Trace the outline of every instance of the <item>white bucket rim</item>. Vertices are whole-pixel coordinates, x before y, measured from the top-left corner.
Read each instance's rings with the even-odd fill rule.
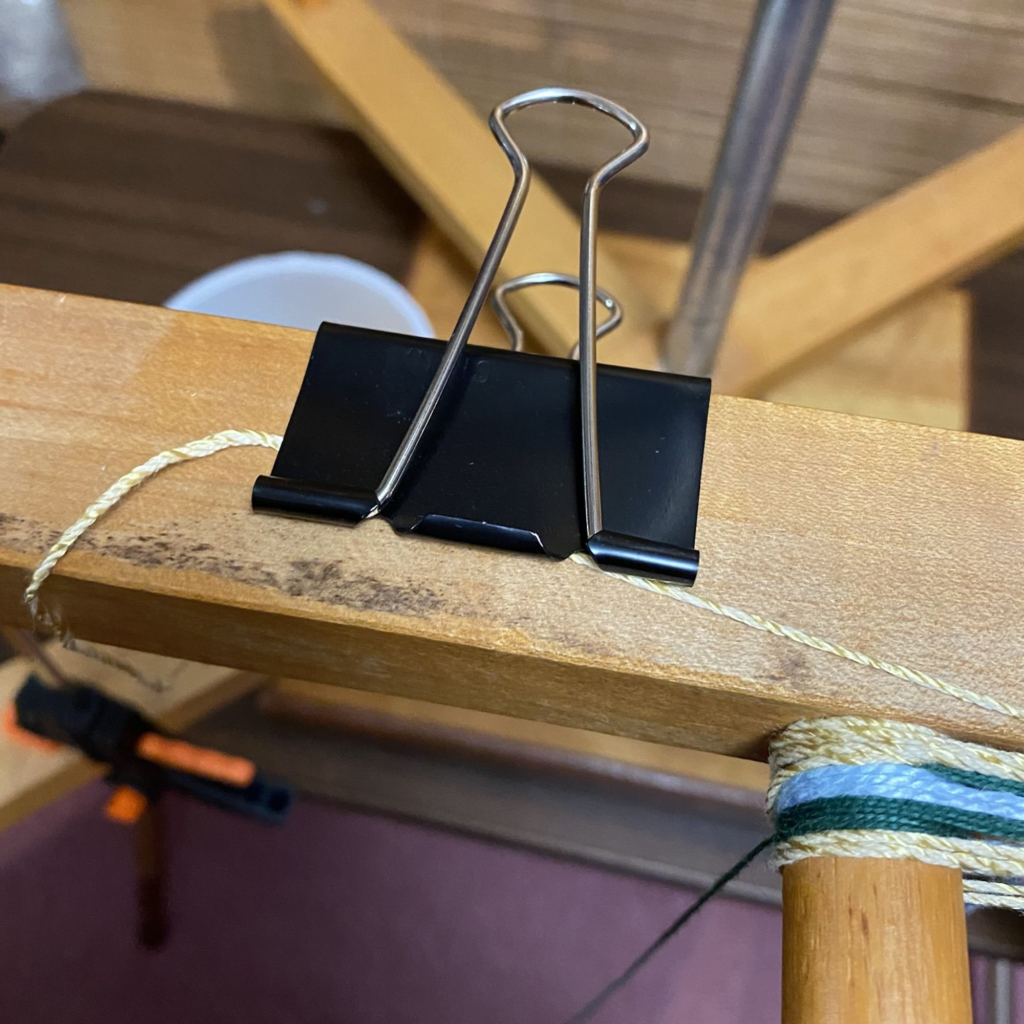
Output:
[[[250,283],[264,271],[279,272],[283,270],[323,272],[360,284],[379,294],[399,309],[411,327],[410,334],[430,338],[434,338],[434,329],[425,311],[401,284],[382,271],[361,261],[338,254],[297,251],[284,251],[245,257],[217,268],[193,280],[177,291],[163,303],[166,308],[189,311],[236,285]]]

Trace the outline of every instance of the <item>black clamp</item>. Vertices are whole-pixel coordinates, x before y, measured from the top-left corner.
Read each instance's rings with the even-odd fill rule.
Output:
[[[254,510],[355,524],[379,515],[397,531],[562,558],[584,550],[604,569],[692,585],[700,558],[694,544],[710,386],[709,380],[596,364],[596,342],[601,333],[595,325],[597,205],[602,185],[647,150],[647,130],[630,112],[594,94],[568,89],[538,89],[497,106],[489,122],[516,176],[505,210],[449,342],[324,323],[320,328],[272,475],[258,477],[251,496]],[[547,101],[584,104],[614,118],[631,130],[633,142],[592,176],[584,189],[579,273],[580,308],[579,362],[467,345],[525,201],[531,175],[526,157],[504,127],[508,114]]]
[[[38,677],[30,675],[14,699],[15,723],[20,728],[51,741],[75,747],[91,759],[109,766],[107,781],[119,787],[128,787],[153,802],[166,790],[175,789],[217,807],[269,823],[281,823],[287,815],[293,799],[290,790],[259,775],[250,762],[194,746],[176,739],[127,703],[122,703],[85,684],[74,684],[58,688],[45,685]],[[242,784],[233,784],[217,779],[225,773]],[[193,770],[209,766],[209,771]]]

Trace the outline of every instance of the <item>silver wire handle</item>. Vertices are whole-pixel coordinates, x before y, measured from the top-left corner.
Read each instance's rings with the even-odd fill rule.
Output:
[[[583,103],[611,117],[629,129],[633,137],[633,142],[595,172],[587,182],[584,191],[580,244],[580,263],[579,350],[585,532],[588,540],[603,529],[597,429],[597,396],[595,306],[596,290],[596,241],[599,196],[603,186],[616,174],[639,158],[648,149],[649,139],[646,127],[630,113],[620,106],[590,93],[584,93],[575,102]]]
[[[554,272],[538,272],[511,279],[495,288],[491,298],[491,305],[498,319],[509,338],[511,350],[517,352],[524,351],[525,332],[508,305],[507,295],[530,286],[555,284],[580,289],[579,276]],[[609,317],[596,327],[595,341],[599,341],[621,324],[623,317],[622,308],[616,299],[599,285],[596,289],[596,297],[609,313]],[[569,354],[569,360],[578,359],[580,346],[578,341]]]
[[[490,115],[489,126],[510,162],[514,175],[513,187],[473,285],[425,395],[376,492],[377,510],[392,498],[414,456],[481,311],[522,210],[529,188],[531,173],[526,156],[504,126],[509,114],[544,103],[569,103],[587,106],[611,117],[628,128],[633,136],[633,143],[602,166],[589,178],[584,190],[580,247],[580,285],[579,330],[585,525],[588,538],[602,529],[599,469],[597,447],[595,325],[596,273],[596,232],[599,195],[605,183],[644,153],[649,143],[647,129],[624,108],[590,92],[566,88],[548,87],[525,92],[498,105]]]

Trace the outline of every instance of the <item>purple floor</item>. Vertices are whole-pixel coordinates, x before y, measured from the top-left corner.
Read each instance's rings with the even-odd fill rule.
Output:
[[[253,825],[181,799],[170,799],[172,937],[160,953],[143,953],[134,943],[135,900],[129,831],[106,822],[99,811],[106,791],[96,783],[0,836],[0,1021],[22,1024],[241,1022],[248,1024],[324,1024],[328,1022],[447,1024],[560,1024],[624,966],[692,897],[679,889],[371,815],[313,804],[299,805],[283,829]],[[721,899],[704,910],[597,1018],[598,1024],[684,1022],[711,1024],[777,1024],[779,1017],[780,916],[773,910]]]

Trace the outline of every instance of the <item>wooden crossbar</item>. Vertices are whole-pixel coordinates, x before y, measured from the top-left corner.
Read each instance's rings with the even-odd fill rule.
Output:
[[[782,252],[743,278],[715,371],[715,389],[728,394],[771,398],[771,389],[852,339],[948,283],[959,281],[1016,248],[1024,238],[1024,130],[1017,130]],[[510,178],[507,163],[481,119],[445,80],[390,27],[366,0],[329,0],[304,7],[290,0],[264,0],[269,9],[319,70],[329,94],[348,110],[368,145],[475,267],[489,243]],[[599,281],[620,299],[627,314],[622,328],[601,347],[604,361],[649,368],[659,364],[659,340],[678,297],[679,279],[674,280],[669,310],[658,309],[651,282],[604,240],[598,264]],[[578,220],[542,181],[537,181],[502,268],[507,277],[542,269],[576,273],[578,262]],[[562,354],[574,345],[578,330],[575,306],[561,290],[534,289],[515,297],[523,320],[547,350]],[[880,351],[881,365],[897,365],[900,356]]]
[[[510,166],[482,117],[364,0],[302,5],[286,0],[267,0],[267,7],[310,59],[373,151],[446,234],[476,265],[488,248],[513,179]],[[542,270],[579,273],[579,225],[577,212],[570,209],[537,177],[500,269],[500,280]],[[618,361],[652,367],[657,361],[657,337],[662,325],[646,295],[600,243],[600,283],[619,299],[629,314],[623,328]],[[560,289],[541,288],[516,296],[514,303],[523,320],[548,351],[566,355],[578,338],[578,307],[572,298]],[[629,136],[620,128],[610,144],[609,158]],[[514,135],[520,126],[512,119],[508,128]]]
[[[577,565],[397,536],[381,521],[350,529],[252,514],[248,506],[252,480],[272,464],[272,452],[247,448],[169,470],[143,487],[91,531],[43,589],[43,601],[83,637],[176,656],[722,752],[759,756],[770,731],[802,716],[848,712],[909,718],[965,736],[1024,748],[1024,732],[991,714],[634,588]],[[1019,567],[1024,561],[1024,443],[720,397],[711,410],[698,535],[703,561],[697,592],[1022,704]],[[28,624],[20,596],[29,571],[60,532],[116,477],[163,449],[229,427],[284,431],[313,338],[308,333],[76,296],[0,285],[0,622]]]
[[[826,345],[841,340],[910,300],[940,286],[962,280],[1017,248],[1024,240],[1024,129],[1018,129],[865,209],[787,249],[769,262],[762,274],[748,275],[741,286],[716,368],[716,387],[730,394],[762,394],[767,387]]]

